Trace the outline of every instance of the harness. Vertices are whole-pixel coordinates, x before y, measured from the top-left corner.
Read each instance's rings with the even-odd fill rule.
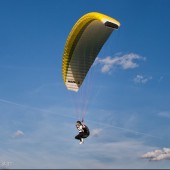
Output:
[[[85,125],[83,125],[84,134],[85,132],[87,135],[91,135],[90,134],[89,128]]]

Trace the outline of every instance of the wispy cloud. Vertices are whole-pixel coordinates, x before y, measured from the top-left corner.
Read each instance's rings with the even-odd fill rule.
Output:
[[[136,77],[132,80],[136,83],[142,84],[146,84],[148,81],[152,80],[152,77],[150,76],[136,75]]]
[[[159,112],[158,115],[159,116],[167,118],[170,118],[170,111],[161,111],[163,112]]]
[[[38,111],[38,113],[43,113],[54,114],[59,116],[73,118],[72,116],[64,114],[65,115],[55,112],[56,111],[47,110],[49,109],[44,109],[36,107],[33,107],[28,105],[17,103],[9,100],[1,99],[0,97],[0,102],[3,103],[5,103],[11,105],[17,106],[21,108],[23,108],[21,107],[33,110]]]
[[[4,151],[2,147],[0,150],[3,156],[1,159],[6,160],[12,162],[11,166],[8,168],[15,169],[42,169],[46,168],[55,169],[81,169],[82,167],[85,169],[102,169],[123,168],[133,168],[139,167],[144,168],[143,162],[139,159],[137,159],[144,149],[151,149],[151,147],[145,146],[141,142],[133,141],[125,141],[113,142],[105,143],[95,142],[90,143],[90,141],[85,143],[85,144],[80,146],[79,144],[71,142],[62,142],[58,144],[62,147],[53,147],[59,145],[56,145],[56,141],[52,141],[51,143],[42,142],[31,149],[28,145],[24,145],[24,150],[20,148],[15,149],[11,149]],[[27,148],[27,152],[25,152],[25,148]],[[77,155],[80,157],[77,159]],[[67,164],[64,163],[67,162]]]
[[[93,129],[91,132],[91,136],[97,137],[101,134],[102,130],[103,129],[99,128],[97,129]]]
[[[158,161],[166,159],[170,159],[170,148],[163,148],[163,149],[151,151],[152,152],[148,152],[140,157],[144,158],[149,159],[149,160]]]
[[[127,54],[120,56],[111,57],[109,56],[105,58],[97,58],[95,62],[96,64],[100,64],[102,68],[101,67],[101,72],[103,73],[107,73],[111,71],[114,68],[119,66],[121,68],[125,70],[130,69],[131,69],[135,68],[139,66],[140,65],[136,63],[136,60],[145,60],[145,58],[137,54],[133,53],[128,53],[130,54]]]
[[[16,138],[24,136],[24,132],[20,130],[18,130],[14,133],[13,137]]]

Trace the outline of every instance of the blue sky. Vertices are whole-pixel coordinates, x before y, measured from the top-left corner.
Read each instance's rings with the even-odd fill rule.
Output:
[[[0,132],[1,136],[0,145],[0,168],[70,168],[75,169],[88,168],[145,168],[170,168],[170,153],[169,149],[170,137],[170,71],[169,62],[170,36],[169,32],[170,28],[170,2],[166,0],[141,0],[92,0],[81,1],[75,0],[50,1],[44,0],[39,1],[27,0],[23,1],[1,0],[0,5],[0,75]],[[70,30],[78,19],[85,14],[94,11],[99,12],[110,16],[120,21],[121,25],[119,29],[113,33],[103,47],[92,70],[92,89],[87,97],[88,102],[85,120],[91,131],[91,135],[82,146],[73,138],[77,133],[74,123],[77,119],[76,110],[80,109],[79,95],[68,91],[63,82],[61,74],[62,58],[65,43]]]

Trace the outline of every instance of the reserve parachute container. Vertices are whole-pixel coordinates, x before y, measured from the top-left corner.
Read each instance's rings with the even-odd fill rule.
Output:
[[[96,12],[93,12],[86,14],[79,19],[73,27],[68,37],[65,45],[62,63],[62,76],[65,84],[68,90],[71,90],[77,92],[81,86],[90,68],[94,62],[96,58],[102,47],[109,37],[113,31],[119,28],[120,24],[118,21],[106,15]]]

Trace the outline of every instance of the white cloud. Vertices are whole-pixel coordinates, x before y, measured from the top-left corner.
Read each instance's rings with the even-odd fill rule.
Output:
[[[110,71],[117,66],[119,66],[123,69],[125,70],[127,69],[131,69],[135,68],[139,66],[135,61],[135,60],[139,60],[141,59],[145,60],[145,58],[137,54],[131,53],[127,54],[126,54],[122,56],[117,57],[119,56],[117,56],[112,58],[109,56],[105,58],[101,59],[102,58],[97,58],[95,62],[97,65],[98,63],[102,65],[101,71],[104,73],[106,73]]]
[[[91,136],[97,137],[101,134],[102,130],[103,129],[97,128],[99,129],[93,129],[91,132]]]
[[[136,83],[145,84],[150,80],[153,78],[150,76],[136,75],[136,77],[132,80]]]
[[[24,132],[20,130],[18,130],[14,133],[13,137],[17,138],[23,136],[24,136]]]
[[[151,151],[152,152],[148,152],[140,157],[148,159],[150,160],[157,161],[165,159],[170,159],[170,148],[163,148],[163,149]]]

